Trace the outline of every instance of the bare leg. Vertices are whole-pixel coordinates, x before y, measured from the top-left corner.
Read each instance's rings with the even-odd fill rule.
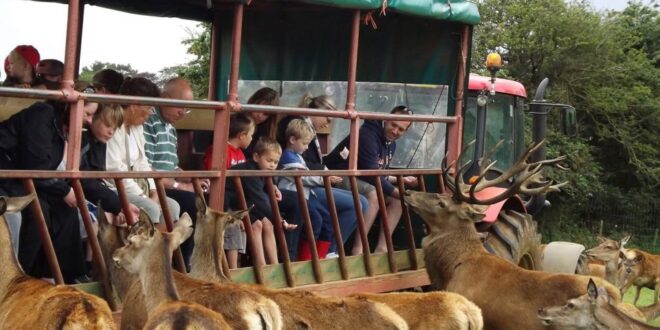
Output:
[[[365,229],[368,233],[373,224],[378,213],[379,207],[377,195],[375,190],[374,190],[364,195],[368,201],[368,208],[363,217],[365,224]],[[351,252],[352,255],[359,255],[363,254],[363,250],[361,238],[359,232],[355,237],[353,248]]]
[[[86,261],[91,262],[93,257],[92,252],[91,245],[88,240],[88,242],[86,244]],[[93,234],[94,236],[98,236],[98,223],[92,223]]]
[[[385,201],[387,206],[387,221],[389,226],[390,232],[387,234],[391,236],[397,225],[399,221],[402,214],[402,207],[399,198],[386,197]],[[382,229],[380,232],[378,243],[375,252],[387,252],[387,244]]]
[[[262,228],[263,226],[262,221],[258,220],[252,223],[253,240],[255,244],[255,251],[252,251],[252,255],[254,259],[252,263],[260,265],[265,265],[264,250],[262,239]]]
[[[266,255],[266,259],[268,264],[278,264],[277,248],[274,233],[273,225],[270,220],[264,218],[263,225],[263,231],[262,231],[264,250]]]
[[[238,250],[225,250],[225,254],[227,258],[228,266],[230,269],[234,269],[238,268]]]

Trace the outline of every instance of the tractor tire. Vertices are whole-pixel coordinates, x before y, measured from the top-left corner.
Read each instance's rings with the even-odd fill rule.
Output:
[[[485,249],[490,253],[505,259],[523,268],[531,270],[539,270],[541,266],[540,235],[537,232],[537,223],[533,220],[531,215],[517,212],[512,210],[503,210],[499,213],[497,221],[492,224],[488,230],[488,235],[483,244]]]

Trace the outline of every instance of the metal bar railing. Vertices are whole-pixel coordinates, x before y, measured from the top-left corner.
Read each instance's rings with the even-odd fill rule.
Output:
[[[246,215],[243,220],[244,228],[246,233],[247,243],[248,248],[253,260],[255,260],[254,256],[256,252],[257,247],[255,242],[250,219],[249,215]],[[241,182],[239,177],[234,177],[233,180],[234,186],[235,184],[236,193],[239,203],[241,209],[246,209],[248,208]],[[262,265],[258,263],[253,262],[254,275],[256,283],[260,284],[264,284]]]
[[[270,201],[272,212],[275,218],[273,219],[275,226],[275,232],[280,254],[281,254],[283,259],[281,262],[283,264],[287,286],[291,287],[295,287],[295,279],[293,278],[291,264],[290,256],[288,252],[288,246],[285,237],[282,219],[275,192],[275,187],[272,180],[272,177],[266,177],[266,186]],[[298,248],[294,246],[293,248]]]
[[[168,198],[164,186],[162,182],[162,177],[154,179],[156,186],[156,190],[161,208],[162,216],[168,232],[172,232],[173,228],[173,219],[168,203]],[[179,272],[183,273],[187,273],[186,266],[179,246],[174,252],[173,258],[175,267]]]
[[[310,216],[306,198],[305,197],[304,188],[301,177],[295,177],[295,183],[298,196],[298,201],[303,220],[304,230],[307,242],[308,245],[311,251],[312,263],[313,270],[315,277],[317,283],[323,283],[323,277],[320,265],[318,253],[315,240]]]
[[[363,257],[363,261],[366,273],[369,277],[374,275],[371,259],[370,249],[367,236],[368,232],[366,228],[365,221],[362,212],[357,213],[358,223],[358,233],[360,237],[362,246]],[[357,187],[357,178],[353,176],[349,177],[354,206],[356,210],[361,209],[359,198],[359,193]]]
[[[410,214],[404,200],[405,184],[404,186],[403,176],[397,176],[397,184],[399,191],[399,196],[402,209],[402,215],[407,234],[409,258],[411,263],[411,268],[416,271],[419,267],[417,262],[416,253],[416,249],[414,236]],[[418,177],[418,183],[420,180]]]
[[[342,235],[334,197],[332,188],[331,183],[329,177],[325,176],[323,178],[328,208],[330,212],[330,216],[332,221],[335,239],[339,261],[340,270],[342,279],[346,280],[349,279],[348,270],[346,266],[346,259]],[[361,209],[357,209],[356,211],[361,213]]]
[[[64,284],[64,280],[61,271],[48,229],[40,203],[39,198],[35,198],[30,204],[31,211],[33,216],[32,220],[37,221],[37,226],[43,249],[45,255],[52,275],[56,284]],[[37,194],[33,180],[28,178],[23,180],[23,184],[27,194]]]
[[[389,224],[389,215],[387,211],[387,206],[381,181],[379,178],[374,179],[376,190],[379,207],[379,212],[381,223],[381,231],[386,243],[388,260],[391,273],[396,273],[398,272],[394,258],[393,250],[393,246],[391,236],[392,231]]]

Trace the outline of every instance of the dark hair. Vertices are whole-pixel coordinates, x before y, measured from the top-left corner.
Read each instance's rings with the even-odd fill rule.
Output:
[[[59,76],[63,75],[64,71],[64,63],[56,59],[42,59],[37,65],[37,67],[46,67],[46,73],[43,73],[49,75]]]
[[[157,85],[156,86],[153,82],[146,78],[141,77],[129,78],[126,78],[119,89],[119,94],[122,95],[134,96],[155,97],[160,97],[160,91]]]
[[[413,109],[403,105],[398,105],[400,106],[397,106],[391,110],[390,114],[404,114],[413,115]]]
[[[278,106],[279,104],[279,97],[278,93],[274,89],[267,87],[263,87],[255,92],[247,101],[248,104],[264,104]]]
[[[121,86],[124,80],[123,74],[111,69],[104,69],[94,74],[92,80],[92,84],[96,89],[105,88],[109,92],[113,94],[118,94]]]
[[[236,114],[231,115],[230,119],[229,132],[229,138],[235,138],[240,134],[245,132],[245,133],[249,132],[250,127],[254,126],[253,120],[245,113],[241,112]]]

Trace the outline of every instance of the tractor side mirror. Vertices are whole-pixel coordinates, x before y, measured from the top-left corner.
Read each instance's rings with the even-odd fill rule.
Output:
[[[562,134],[567,135],[565,136],[573,137],[577,135],[577,125],[576,108],[568,106],[570,107],[565,107],[561,109],[561,127],[560,127]]]

